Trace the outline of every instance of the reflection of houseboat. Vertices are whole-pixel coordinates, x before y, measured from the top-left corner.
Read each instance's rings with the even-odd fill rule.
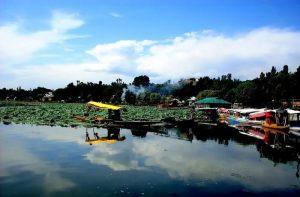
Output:
[[[292,148],[289,143],[289,137],[287,133],[281,130],[269,128],[263,127],[263,129],[265,133],[266,137],[264,140],[264,142],[270,146],[270,147],[278,149]]]
[[[274,129],[263,127],[243,126],[237,128],[240,130],[238,130],[240,134],[253,138],[257,139],[263,142],[267,145],[268,145],[272,148],[281,148],[279,149],[286,148],[291,148],[291,146],[289,144],[289,137],[288,133],[281,130]]]
[[[269,159],[270,160],[274,162],[275,164],[280,163],[286,163],[290,161],[293,161],[298,160],[296,152],[292,149],[275,149],[268,145],[264,143],[256,143],[256,147],[260,154],[260,157]]]
[[[275,111],[270,111],[265,113],[266,117],[266,119],[262,124],[263,127],[268,128],[274,129],[283,130],[289,129],[290,125],[289,124],[288,118],[288,114],[287,110],[279,110]]]
[[[253,126],[245,127],[246,126],[239,128],[239,132],[240,134],[255,138],[261,140],[265,140],[266,136],[264,131],[261,128],[257,127],[251,127]]]

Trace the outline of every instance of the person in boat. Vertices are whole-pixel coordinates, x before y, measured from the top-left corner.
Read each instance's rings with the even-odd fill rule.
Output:
[[[280,110],[277,110],[275,115],[276,119],[276,123],[281,126],[286,126],[288,123],[288,115],[287,110],[283,109],[278,109]]]
[[[90,141],[89,133],[86,131],[86,141]]]
[[[114,110],[108,109],[108,119],[117,120],[117,121],[121,120],[121,114],[120,110]]]
[[[109,138],[107,139],[114,139],[118,141],[123,141],[127,138],[124,136],[121,137],[120,134],[120,128],[110,127],[108,128],[107,129],[108,133],[107,137]]]
[[[95,139],[100,139],[100,137],[99,137],[97,132],[94,132],[94,135]]]
[[[272,111],[268,112],[265,113],[266,119],[266,123],[270,125],[273,124],[275,124],[279,126],[287,126],[288,124],[288,115],[287,110],[280,109],[275,112]]]
[[[190,119],[195,119],[196,117],[196,108],[195,103],[192,103],[190,107],[191,108],[190,113]]]

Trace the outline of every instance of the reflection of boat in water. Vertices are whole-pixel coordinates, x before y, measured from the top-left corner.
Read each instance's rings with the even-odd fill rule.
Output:
[[[264,131],[260,128],[256,127],[252,127],[250,126],[248,127],[239,127],[240,129],[238,130],[240,134],[255,138],[260,140],[264,140],[266,136]]]
[[[94,131],[94,127],[93,129],[93,133],[94,137],[95,138],[91,139],[87,130],[86,128],[86,137],[85,142],[91,145],[95,144],[104,143],[112,144],[118,141],[124,141],[126,139],[125,136],[121,136],[120,133],[120,128],[114,128],[110,127],[112,128],[107,128],[107,136],[99,137],[98,133]]]
[[[263,143],[258,143],[257,142],[256,147],[260,154],[260,157],[265,158],[266,158],[273,161],[275,163],[286,163],[290,161],[295,161],[298,159],[297,154],[297,153],[294,149],[288,148],[282,149],[284,148],[279,149],[275,149],[267,144]]]
[[[290,127],[289,133],[296,136],[300,137],[300,127],[292,129]]]
[[[106,143],[112,144],[116,142],[118,140],[113,139],[109,139],[106,137],[102,137],[98,139],[94,139],[86,140],[87,143],[92,144],[96,144],[105,142]]]
[[[271,148],[280,149],[286,149],[293,148],[293,146],[291,146],[290,139],[288,133],[282,130],[274,129],[263,127],[257,127],[250,126],[246,127],[239,127],[238,132],[243,135],[246,136],[257,139],[262,142],[271,147]]]
[[[291,141],[289,133],[279,130],[259,127],[255,127],[247,126],[249,127],[240,128],[240,133],[235,130],[227,130],[209,129],[189,128],[174,128],[159,130],[131,129],[131,134],[140,138],[150,137],[161,137],[170,138],[170,140],[181,140],[190,143],[195,143],[195,141],[200,141],[203,143],[215,141],[213,142],[227,146],[233,141],[244,146],[251,146],[255,145],[260,153],[260,156],[271,160],[275,163],[284,163],[290,161],[295,161],[300,149],[297,149],[297,143],[300,144],[300,141]],[[93,139],[86,141],[88,143],[92,145],[100,143],[106,143],[111,144],[125,140],[125,136],[121,137],[121,130],[117,128],[109,128],[107,135],[99,138],[101,139]]]
[[[281,130],[269,128],[264,127],[261,129],[265,132],[266,136],[266,139],[265,137],[264,142],[270,146],[270,147],[278,149],[288,149],[293,148],[289,143],[289,137],[287,132]]]
[[[142,138],[146,137],[147,133],[147,130],[141,129],[131,129],[131,132],[133,136],[140,137]]]

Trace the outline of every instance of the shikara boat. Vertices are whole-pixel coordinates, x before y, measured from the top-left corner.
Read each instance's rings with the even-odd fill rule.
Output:
[[[266,115],[266,120],[262,122],[262,127],[267,128],[279,130],[288,130],[290,126],[288,123],[288,114],[287,110],[277,110],[274,112],[275,111],[270,111],[265,113]]]
[[[289,125],[285,125],[284,127],[284,125],[282,126],[275,123],[267,123],[265,120],[262,124],[262,127],[273,129],[281,130],[285,130],[289,129],[290,126]]]

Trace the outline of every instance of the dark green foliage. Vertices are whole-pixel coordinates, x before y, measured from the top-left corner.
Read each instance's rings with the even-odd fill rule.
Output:
[[[243,104],[248,106],[252,106],[256,103],[252,103],[256,100],[255,98],[257,94],[257,90],[254,82],[252,81],[246,81],[241,83],[233,90],[235,93],[235,101],[239,103],[243,103]]]
[[[145,75],[140,75],[142,76],[135,77],[132,84],[136,86],[148,86],[150,82],[150,81],[149,77]]]
[[[214,96],[222,98],[233,103],[236,102],[242,103],[247,106],[257,107],[274,106],[274,105],[278,107],[282,99],[287,99],[300,98],[300,66],[295,73],[290,73],[287,65],[284,65],[282,71],[277,71],[275,67],[272,67],[270,72],[265,73],[261,73],[259,77],[252,80],[242,81],[232,79],[231,74],[221,76],[221,78],[215,78],[211,79],[207,77],[202,77],[195,81],[191,80],[187,83],[183,83],[182,87],[174,92],[174,95],[180,98],[185,99],[191,96],[198,95],[198,97],[207,97]]]
[[[126,103],[131,104],[135,104],[136,102],[136,96],[133,92],[129,91],[126,91],[125,94],[125,99]]]
[[[132,92],[127,94],[126,101],[131,104],[140,104],[144,105],[151,104],[155,104],[159,102],[161,96],[173,97],[181,99],[187,99],[192,96],[205,97],[210,97],[212,96],[222,98],[232,103],[239,102],[247,106],[258,107],[265,107],[275,103],[279,103],[283,99],[300,99],[300,67],[293,73],[289,72],[288,66],[284,65],[282,71],[277,71],[275,67],[271,68],[270,72],[261,73],[260,76],[252,80],[242,81],[232,78],[231,73],[217,78],[202,77],[198,78],[182,79],[176,85],[169,82],[161,84],[150,84],[150,80],[148,76],[144,75],[135,77],[133,81],[133,85],[145,88],[147,91],[136,96]],[[84,83],[77,80],[76,84],[70,83],[65,88],[61,88],[54,90],[54,101],[77,102],[85,102],[92,100],[115,103],[121,103],[121,99],[123,90],[127,85],[123,83],[121,79],[118,79],[110,84],[104,84],[100,81],[99,83]],[[31,90],[25,90],[19,87],[15,90],[6,88],[0,89],[0,101],[5,99],[26,101],[40,100],[44,94],[51,90],[41,87]],[[151,96],[152,92],[157,94]]]
[[[121,79],[117,79],[116,82],[112,82],[110,85],[104,84],[100,81],[99,83],[95,83],[89,82],[85,83],[78,81],[75,86],[73,83],[68,84],[65,88],[59,88],[53,91],[55,101],[76,102],[86,102],[92,100],[107,102],[111,101],[111,99],[114,99],[114,103],[121,103],[121,97],[123,90],[126,86]],[[12,89],[5,89],[7,88],[0,89],[0,100],[6,100],[4,99],[26,101],[39,100],[47,93],[52,90],[44,88],[39,87],[32,90],[24,90],[20,88],[16,90]]]
[[[202,90],[204,91],[200,91],[197,96],[197,98],[201,98],[212,97],[219,97],[219,94],[220,92],[216,90]]]
[[[158,104],[159,103],[161,98],[160,94],[156,93],[151,93],[150,96],[150,103],[153,104]]]

